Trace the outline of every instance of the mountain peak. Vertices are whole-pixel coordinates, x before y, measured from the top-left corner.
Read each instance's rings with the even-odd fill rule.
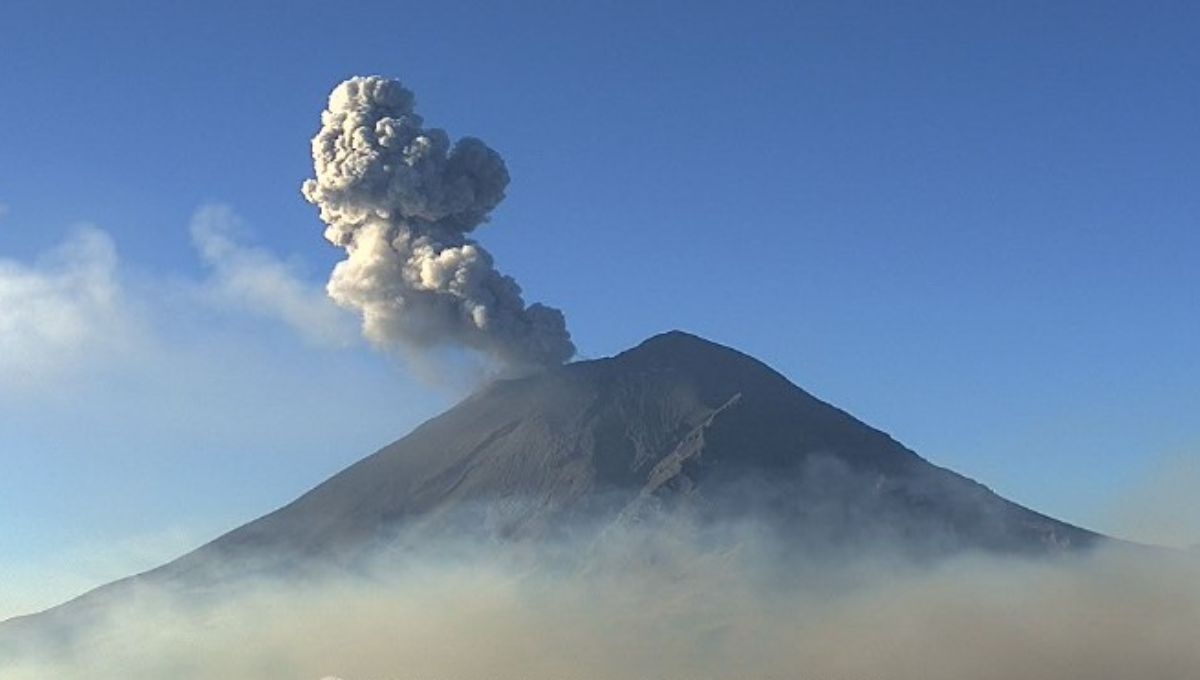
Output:
[[[652,336],[634,347],[611,357],[615,363],[635,368],[668,369],[680,370],[690,373],[706,374],[731,378],[736,374],[742,376],[767,373],[782,378],[765,364],[732,348],[684,331],[672,330]]]
[[[441,531],[466,508],[504,508],[483,522],[505,536],[536,536],[582,519],[605,522],[640,512],[648,502],[666,507],[690,506],[722,516],[751,511],[759,520],[787,528],[788,535],[802,541],[813,532],[848,537],[872,535],[904,536],[914,550],[931,550],[942,543],[1007,551],[1039,550],[1061,541],[1086,545],[1092,535],[1011,504],[976,483],[930,464],[887,435],[807,393],[764,363],[733,349],[683,331],[661,333],[614,357],[574,363],[557,370],[496,382],[394,443],[351,466],[286,507],[218,539],[219,549],[337,554],[406,526]]]
[[[496,382],[384,448],[345,469],[291,503],[137,579],[189,583],[217,582],[223,573],[205,571],[213,561],[255,573],[328,560],[350,561],[405,531],[460,536],[465,526],[489,539],[552,536],[555,532],[639,521],[658,512],[715,521],[754,521],[776,533],[781,545],[796,550],[833,550],[837,545],[886,544],[916,555],[941,555],[964,549],[1033,554],[1091,545],[1103,537],[1010,503],[977,483],[925,461],[891,437],[811,395],[754,357],[677,329],[657,335],[614,357],[574,363],[554,370]]]
[[[636,346],[621,353],[616,356],[632,356],[656,354],[681,353],[693,354],[703,352],[737,352],[730,348],[711,341],[694,334],[675,329],[664,332],[651,336]]]

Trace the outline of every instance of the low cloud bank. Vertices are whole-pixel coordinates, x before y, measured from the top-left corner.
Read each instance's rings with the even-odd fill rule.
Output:
[[[126,592],[74,645],[35,647],[0,657],[0,675],[8,680],[213,678],[386,680],[432,679],[753,678],[935,680],[1058,680],[1133,677],[1149,680],[1192,677],[1200,667],[1195,631],[1200,629],[1200,563],[1186,555],[1117,547],[1047,562],[969,555],[926,566],[879,557],[838,567],[813,561],[782,566],[770,542],[751,527],[739,527],[715,544],[687,531],[608,531],[601,542],[557,543],[540,547],[427,544],[418,552],[377,558],[370,568],[285,580],[242,582],[215,598],[146,586]]]

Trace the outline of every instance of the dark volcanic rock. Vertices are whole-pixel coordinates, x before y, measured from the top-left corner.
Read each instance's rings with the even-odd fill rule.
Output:
[[[402,528],[434,535],[469,530],[493,538],[540,539],[571,527],[642,521],[662,511],[684,513],[700,522],[753,519],[773,528],[780,541],[802,550],[827,550],[869,539],[914,555],[939,555],[965,548],[1032,555],[1092,544],[1099,536],[1010,503],[975,482],[929,463],[885,434],[804,392],[767,366],[739,352],[679,331],[654,337],[616,357],[576,363],[526,377],[497,381],[394,443],[347,468],[283,508],[239,528],[169,565],[115,585],[165,579],[191,583],[218,582],[243,568],[272,569],[309,562],[349,561],[369,547],[392,540]],[[89,597],[73,605],[82,610]]]
[[[616,357],[577,363],[529,377],[496,382],[393,444],[355,464],[282,509],[230,533],[213,544],[223,549],[328,553],[382,537],[398,526],[416,522],[432,526],[466,508],[479,507],[483,525],[503,535],[539,536],[569,522],[622,511],[626,517],[646,507],[685,506],[702,517],[751,516],[829,538],[862,534],[889,535],[902,542],[1029,552],[1090,543],[1096,536],[1008,502],[971,480],[932,465],[885,434],[816,399],[762,363],[736,351],[679,331],[654,337]]]

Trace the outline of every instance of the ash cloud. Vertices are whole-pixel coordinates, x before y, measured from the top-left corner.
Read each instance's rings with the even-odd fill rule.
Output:
[[[415,96],[397,81],[376,77],[354,77],[336,86],[321,117],[322,127],[311,143],[316,177],[302,186],[304,198],[318,207],[328,241],[346,250],[347,258],[335,266],[326,290],[338,304],[361,313],[363,334],[374,344],[385,349],[424,350],[441,346],[467,346],[509,366],[554,365],[568,360],[575,352],[561,311],[538,303],[526,305],[518,282],[497,270],[491,255],[470,235],[502,200],[510,178],[501,156],[477,138],[465,137],[453,142],[444,130],[424,127],[423,119],[415,113]]]

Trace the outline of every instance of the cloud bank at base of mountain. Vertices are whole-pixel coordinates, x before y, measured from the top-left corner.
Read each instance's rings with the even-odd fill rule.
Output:
[[[1100,677],[1183,678],[1200,666],[1194,632],[1200,624],[1200,565],[1193,558],[1156,556],[1115,548],[1051,560],[1027,560],[967,554],[927,569],[880,554],[833,572],[825,564],[800,562],[783,574],[763,533],[750,524],[727,528],[719,542],[688,531],[648,532],[636,528],[607,533],[602,543],[560,542],[538,548],[426,542],[419,552],[378,557],[370,567],[285,580],[244,581],[211,598],[149,586],[102,611],[91,628],[70,647],[50,643],[4,654],[0,672],[7,680],[116,680],[254,678],[261,680],[335,677],[350,680],[385,678],[581,678],[709,677],[886,678],[893,680],[1068,680]]]

